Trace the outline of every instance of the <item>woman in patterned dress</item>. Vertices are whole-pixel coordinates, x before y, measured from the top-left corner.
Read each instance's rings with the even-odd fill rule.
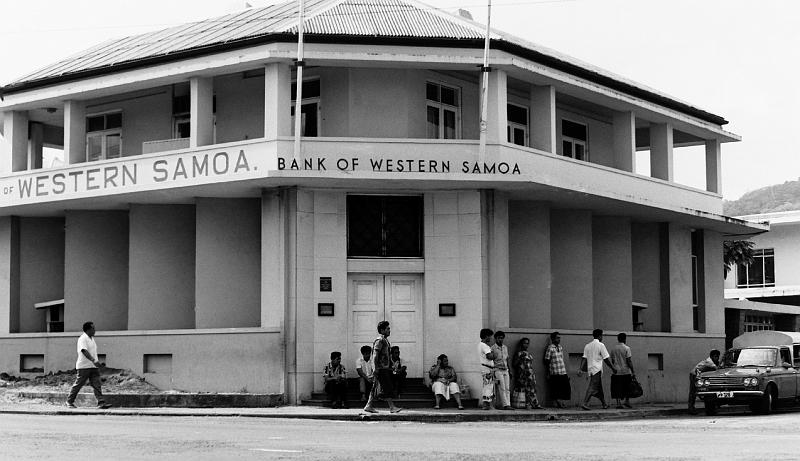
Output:
[[[522,338],[518,344],[518,349],[513,360],[513,365],[515,372],[515,385],[514,390],[525,392],[527,409],[539,409],[543,408],[539,403],[536,393],[536,382],[533,364],[534,358],[528,351],[530,340],[527,338]]]

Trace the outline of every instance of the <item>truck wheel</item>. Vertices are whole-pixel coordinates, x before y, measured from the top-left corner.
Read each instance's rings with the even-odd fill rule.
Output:
[[[711,398],[704,399],[705,412],[706,416],[713,416],[717,415],[718,406],[715,399]]]
[[[771,413],[774,409],[775,399],[775,390],[773,386],[769,386],[766,390],[759,404],[758,413],[766,415]]]

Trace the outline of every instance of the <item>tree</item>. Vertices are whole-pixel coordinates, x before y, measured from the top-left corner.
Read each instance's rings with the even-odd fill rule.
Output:
[[[754,262],[753,251],[754,242],[746,240],[725,240],[723,244],[724,272],[724,278],[726,278],[733,265],[749,265]]]

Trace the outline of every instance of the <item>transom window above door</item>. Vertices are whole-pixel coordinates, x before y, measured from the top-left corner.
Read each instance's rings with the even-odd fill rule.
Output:
[[[584,124],[562,119],[561,140],[562,138],[562,155],[573,159],[586,161],[588,158],[587,146],[588,142],[588,127]]]
[[[403,257],[410,258],[423,256],[423,200],[421,196],[348,195],[347,199],[347,245],[348,257]]]
[[[460,115],[460,89],[442,84],[437,83],[427,82],[426,88],[427,110],[427,138],[432,139],[461,139]]]
[[[122,112],[117,111],[108,113],[88,116],[86,119],[86,161],[94,161],[121,157],[121,153],[122,141],[121,137],[122,119]]]

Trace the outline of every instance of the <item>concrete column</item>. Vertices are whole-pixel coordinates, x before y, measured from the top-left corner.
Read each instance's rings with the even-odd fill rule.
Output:
[[[530,147],[554,154],[557,152],[556,113],[556,95],[554,87],[550,86],[532,86],[530,96],[530,127],[531,131],[530,136]]]
[[[494,144],[501,142],[506,142],[507,138],[507,75],[505,71],[497,69],[493,69],[489,74],[487,108],[487,143]]]
[[[591,329],[595,327],[593,310],[592,239],[592,216],[589,211],[579,210],[551,210],[551,262],[552,282],[551,289],[552,309],[551,316],[553,329]]]
[[[631,172],[635,172],[635,156],[636,152],[635,133],[635,115],[631,112],[617,112],[613,116],[614,167],[624,171]]]
[[[19,252],[19,221],[17,217],[0,217],[0,335],[5,335],[19,331],[19,307],[20,289]]]
[[[509,220],[508,199],[507,194],[496,191],[486,191],[485,196],[487,207],[488,226],[489,270],[489,327],[495,329],[507,328],[509,324]]]
[[[628,331],[632,329],[631,307],[633,300],[633,288],[631,222],[628,217],[593,217],[592,227],[593,237],[592,245],[593,261],[594,312],[595,326],[608,330]]]
[[[86,126],[85,103],[81,101],[69,100],[64,102],[64,156],[66,164],[72,164],[81,163],[86,161]]]
[[[700,327],[702,332],[709,334],[725,334],[724,284],[724,280],[719,275],[723,262],[722,246],[723,239],[722,234],[708,230],[703,230],[703,249],[701,270],[703,271],[703,285],[700,315]]]
[[[272,63],[265,66],[265,97],[264,106],[265,116],[264,137],[268,140],[277,138],[279,136],[291,136],[291,119],[290,115],[291,101],[291,69],[287,64],[281,63]]]
[[[30,149],[28,163],[30,169],[38,169],[42,168],[44,135],[44,125],[41,123],[34,122],[30,124]]]
[[[671,124],[654,124],[650,127],[651,161],[651,169],[653,177],[669,181],[673,181],[674,175],[673,145],[673,130]]]
[[[28,150],[29,128],[28,129],[29,122],[27,112],[19,111],[11,111],[4,114],[4,135],[7,141],[9,148],[7,155],[0,163],[0,172],[7,173],[18,171],[24,171],[27,167]]]
[[[261,320],[260,324],[262,328],[284,328],[285,324],[286,304],[287,297],[286,288],[286,213],[284,207],[284,201],[280,189],[267,189],[262,192],[261,205]]]
[[[721,143],[715,139],[705,141],[706,165],[706,187],[707,191],[722,194],[721,161]]]
[[[534,202],[510,201],[509,207],[509,322],[512,328],[551,328],[551,253],[550,210],[546,204]]]
[[[661,288],[662,298],[661,302],[662,330],[672,332],[693,332],[692,318],[693,314],[692,305],[691,240],[691,233],[688,228],[684,228],[672,223],[661,223],[659,231],[660,239]]]
[[[213,143],[213,78],[190,78],[190,146],[191,148],[209,145]]]

